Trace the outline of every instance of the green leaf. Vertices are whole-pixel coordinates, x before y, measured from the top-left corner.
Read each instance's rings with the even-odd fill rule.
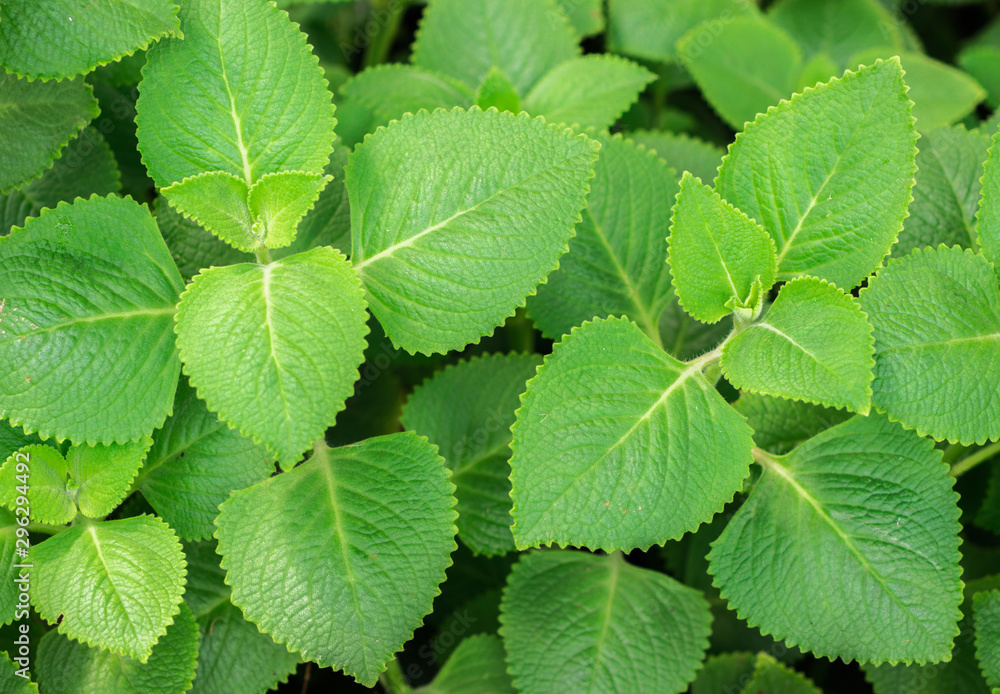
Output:
[[[917,248],[942,244],[973,247],[975,242],[974,219],[982,187],[980,180],[990,144],[990,137],[975,130],[967,131],[963,125],[930,131],[920,139],[917,160],[916,184],[913,190],[913,201],[908,208],[909,214],[892,252],[894,257],[900,257]]]
[[[118,694],[175,694],[188,691],[194,678],[199,646],[198,628],[191,611],[181,603],[180,612],[154,647],[145,663],[126,656],[90,647],[69,638],[52,629],[39,642],[35,669],[42,690],[49,694],[77,694],[83,692],[114,692]]]
[[[756,280],[764,293],[774,284],[777,270],[775,244],[766,231],[740,211],[727,203],[709,187],[687,172],[682,177],[671,221],[668,262],[673,276],[675,291],[683,308],[696,319],[706,323],[714,323],[733,312],[733,305],[744,307]]]
[[[512,490],[515,544],[520,548],[558,543],[605,550],[643,548],[677,538],[713,517],[733,496],[748,473],[752,445],[750,429],[700,373],[707,358],[684,364],[665,354],[630,321],[612,318],[583,324],[558,344],[529,384],[513,427]]]
[[[473,105],[475,96],[469,86],[454,78],[415,66],[395,64],[375,66],[360,72],[341,87],[339,93],[342,97],[354,99],[369,109],[383,122],[399,119],[406,113],[415,113],[422,109],[432,111],[438,108],[449,109],[456,106],[467,108]]]
[[[268,0],[184,0],[179,14],[184,38],[163,40],[148,51],[138,100],[136,119],[140,148],[150,175],[160,189],[206,172],[225,171],[251,186],[266,174],[289,170],[320,174],[330,155],[335,124],[334,111],[322,72],[301,30]]]
[[[656,152],[670,166],[679,172],[689,171],[703,181],[713,181],[724,154],[723,150],[714,145],[684,133],[649,131],[630,132],[628,137],[636,143]]]
[[[412,54],[413,65],[458,79],[472,89],[476,90],[493,67],[499,68],[521,95],[527,94],[543,76],[558,65],[581,54],[574,29],[555,0],[431,0],[423,16]]]
[[[770,656],[761,652],[757,657],[755,667],[752,678],[745,685],[742,691],[746,694],[756,694],[761,691],[770,694],[823,694],[809,679],[803,675],[783,665]]]
[[[877,59],[897,55],[905,72],[905,80],[909,88],[908,95],[913,103],[913,113],[918,130],[925,132],[950,125],[968,115],[986,96],[985,90],[970,76],[956,68],[919,53],[880,49],[874,49],[855,56],[851,61],[852,66],[873,63]]]
[[[821,656],[875,662],[924,662],[948,659],[956,635],[961,603],[957,495],[952,490],[953,480],[932,443],[878,416],[856,417],[817,436],[785,456],[756,455],[764,471],[749,497],[714,544],[709,555],[710,570],[724,597],[752,627]]]
[[[198,655],[198,668],[193,687],[189,690],[189,694],[259,694],[276,688],[280,682],[285,682],[298,665],[299,657],[258,630],[257,626],[243,618],[242,612],[227,601],[204,617],[201,626],[201,643]]]
[[[185,370],[199,395],[220,418],[275,452],[282,463],[294,464],[305,450],[331,426],[352,390],[363,355],[367,330],[365,303],[356,277],[343,256],[329,248],[318,248],[265,265],[245,264],[205,270],[194,279],[182,297],[177,316],[177,343]]]
[[[505,590],[501,610],[502,633],[515,685],[522,694],[538,694],[559,691],[593,691],[623,693],[681,692],[693,678],[708,647],[711,619],[708,605],[700,593],[660,573],[628,564],[620,555],[601,556],[572,551],[551,551],[526,554],[514,567]]]
[[[732,316],[728,316],[715,324],[706,324],[694,319],[682,309],[675,294],[671,291],[668,295],[668,302],[660,317],[658,329],[661,341],[667,353],[682,361],[693,359],[706,353],[718,346],[731,333],[733,326]]]
[[[5,460],[18,450],[28,445],[41,443],[41,439],[35,434],[25,434],[23,430],[19,427],[12,426],[8,422],[0,420],[0,458]]]
[[[901,68],[895,59],[861,69],[793,97],[755,120],[736,139],[719,170],[715,188],[722,197],[759,222],[774,238],[778,249],[779,281],[806,274],[817,276],[846,289],[854,287],[878,266],[895,240],[907,211],[915,169],[916,139]]]
[[[221,240],[196,222],[185,217],[171,204],[161,198],[157,201],[155,216],[158,226],[182,277],[186,280],[190,280],[204,268],[215,266],[224,266],[254,261],[254,255],[239,250]]]
[[[987,90],[986,102],[993,108],[1000,107],[1000,46],[971,46],[962,52],[958,57],[958,62],[962,69]]]
[[[867,414],[871,407],[874,354],[872,328],[855,298],[825,281],[807,277],[794,280],[783,286],[776,300],[762,320],[740,331],[723,348],[721,366],[724,375],[736,388],[786,398],[790,398]]]
[[[163,188],[161,192],[170,203],[187,218],[197,223],[233,247],[246,252],[251,252],[259,245],[248,203],[249,187],[242,179],[222,170],[195,175]]]
[[[370,307],[394,344],[412,352],[434,353],[460,348],[488,333],[514,311],[557,264],[578,222],[599,146],[591,140],[535,118],[475,109],[408,116],[367,138],[352,154],[346,172],[352,212],[353,262],[364,282]]]
[[[58,0],[39,6],[31,0],[8,0],[0,10],[0,63],[6,71],[31,78],[60,79],[88,73],[99,66],[116,61],[166,36],[182,37],[177,16],[178,6],[171,0],[107,0],[82,6],[70,0]]]
[[[533,115],[545,117],[547,121],[600,129],[608,128],[635,103],[640,94],[657,76],[633,61],[610,55],[588,55],[563,62],[544,75],[524,98],[524,108]]]
[[[409,433],[366,439],[363,443],[332,450],[320,446],[308,462],[251,488],[234,493],[221,507],[217,536],[234,603],[264,631],[308,660],[343,670],[366,686],[373,686],[394,652],[399,651],[429,611],[454,549],[454,499],[443,461],[426,440]]]
[[[39,176],[50,167],[63,149],[100,111],[91,87],[81,79],[61,82],[32,82],[7,74],[0,74],[0,193]]]
[[[619,136],[596,134],[601,150],[583,217],[570,244],[570,252],[559,259],[559,266],[528,300],[528,312],[545,336],[556,339],[587,320],[612,315],[626,315],[638,323],[648,335],[656,335],[658,317],[671,296],[669,271],[664,261],[667,253],[666,232],[669,227],[671,206],[677,191],[676,173],[660,160]]]
[[[675,43],[693,27],[709,20],[724,21],[745,15],[756,16],[759,12],[755,4],[741,0],[675,0],[667,4],[660,0],[609,0],[608,15],[608,45],[611,50],[655,61],[668,61],[676,59]],[[708,32],[706,40],[714,41],[714,33]]]
[[[40,177],[17,189],[9,191],[5,196],[0,196],[0,235],[6,234],[12,226],[23,226],[28,217],[37,216],[43,208],[54,208],[61,201],[71,202],[77,198],[87,198],[94,194],[103,196],[118,192],[121,186],[120,174],[113,153],[104,138],[94,126],[88,126],[73,140],[67,145],[51,168],[47,169]]]
[[[983,257],[961,249],[941,247],[914,251],[907,257],[890,261],[860,294],[861,305],[875,329],[875,364],[872,403],[891,418],[925,436],[968,444],[1000,439],[1000,364],[995,357],[1000,331],[1000,290],[991,266]]]
[[[149,210],[131,200],[94,197],[45,211],[0,241],[0,362],[7,366],[0,374],[0,416],[44,437],[68,438],[77,443],[124,443],[144,436],[162,423],[170,409],[180,368],[172,333],[173,314],[183,284]]]
[[[214,539],[200,542],[184,542],[184,551],[187,564],[187,573],[184,597],[185,602],[191,609],[197,619],[202,619],[224,604],[229,603],[231,590],[225,583],[225,571],[220,567],[221,557],[217,552],[217,545]]]
[[[993,264],[1000,278],[1000,129],[993,134],[989,151],[980,181],[982,192],[976,215],[976,238],[982,249],[983,255]]]
[[[516,694],[507,671],[506,656],[503,644],[497,636],[488,634],[479,634],[465,638],[458,646],[430,684],[415,690],[415,694]]]
[[[602,0],[558,0],[558,4],[566,14],[578,36],[587,37],[602,33],[605,28],[605,23]]]
[[[475,104],[485,111],[492,107],[500,111],[509,111],[513,113],[518,113],[522,110],[520,98],[516,90],[507,77],[498,68],[492,67],[477,91]]]
[[[16,673],[20,670],[23,670],[30,677],[30,671],[28,667],[21,668],[10,660],[6,653],[0,653],[0,687],[5,692],[12,694],[38,694],[38,688],[36,684]]]
[[[15,580],[23,570],[14,565],[23,564],[24,559],[18,556],[18,539],[20,539],[22,550],[27,539],[23,534],[27,528],[20,523],[25,519],[0,505],[0,582],[0,625],[7,625],[13,621],[17,612],[18,598],[21,593],[19,585]],[[3,666],[0,662],[0,688],[5,686]],[[19,528],[23,535],[18,537]]]
[[[509,464],[511,435],[510,430],[527,380],[533,376],[542,359],[536,355],[508,354],[479,357],[444,369],[414,391],[403,410],[401,420],[405,428],[426,437],[438,447],[452,473],[452,481],[456,486],[459,535],[465,544],[476,553],[493,555],[515,550],[511,533]]]
[[[799,43],[807,60],[822,55],[833,61],[834,71],[823,77],[823,81],[848,67],[852,67],[851,58],[859,52],[873,48],[903,48],[903,41],[894,16],[876,0],[781,0],[769,8],[768,18]]]
[[[29,517],[36,522],[55,524],[69,523],[77,516],[77,509],[73,495],[67,487],[67,466],[64,456],[56,449],[47,445],[36,444],[27,446],[9,456],[0,471],[0,503],[13,511],[18,508],[17,499],[24,495],[29,503]],[[27,487],[27,494],[20,494],[18,487]],[[27,483],[23,480],[26,475]]]
[[[77,525],[32,547],[28,561],[34,564],[31,601],[40,615],[51,624],[58,623],[58,632],[93,647],[106,648],[146,664],[154,646],[178,613],[184,587],[185,565],[181,546],[173,532],[162,520],[145,515],[126,519]]]
[[[828,408],[813,404],[753,393],[743,393],[733,405],[737,412],[744,416],[754,433],[753,440],[758,447],[775,454],[784,454],[816,435],[852,417],[850,412]]]
[[[132,487],[140,489],[149,503],[183,539],[196,540],[208,537],[214,532],[213,522],[218,513],[218,507],[234,490],[246,488],[266,479],[274,472],[274,463],[263,446],[257,445],[219,420],[196,396],[195,391],[182,378],[175,401],[172,415],[153,436],[154,442],[138,478]]]
[[[333,179],[329,176],[296,171],[266,174],[249,191],[249,209],[255,220],[255,236],[268,248],[287,247],[295,240],[298,224],[314,206],[325,186]]]
[[[975,642],[977,658],[985,678],[990,687],[1000,687],[1000,591],[996,590],[978,592],[974,597]]]
[[[70,476],[79,486],[76,496],[76,501],[82,514],[94,519],[106,517],[123,501],[152,443],[147,435],[138,441],[119,445],[103,446],[74,445],[67,453],[67,465]]]
[[[717,28],[699,24],[677,42],[677,49],[680,59],[712,106],[734,129],[739,130],[758,114],[792,95],[802,66],[802,53],[794,40],[778,27],[759,17],[733,18]],[[706,48],[705,37],[708,32],[714,41]]]
[[[755,669],[756,657],[750,653],[736,652],[709,656],[704,665],[691,685],[691,694],[719,694],[723,691],[727,694],[741,694],[744,690],[743,685],[751,680]]]

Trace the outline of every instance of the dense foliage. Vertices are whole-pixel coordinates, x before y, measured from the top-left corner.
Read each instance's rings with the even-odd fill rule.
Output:
[[[446,0],[294,3],[270,0],[0,0],[0,486],[0,651],[0,690],[14,694],[260,694],[269,690],[424,692],[428,694],[939,692],[1000,692],[1000,117],[1000,10],[994,2],[839,0]]]

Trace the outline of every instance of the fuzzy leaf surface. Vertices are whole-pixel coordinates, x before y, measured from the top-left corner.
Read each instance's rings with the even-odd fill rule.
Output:
[[[165,199],[187,218],[197,223],[234,248],[251,253],[258,244],[248,203],[249,188],[244,180],[230,173],[222,171],[211,171],[190,177],[161,189]]]
[[[6,693],[15,694],[38,694],[39,690],[35,683],[16,674],[17,670],[21,669],[19,664],[13,663],[5,653],[0,653],[0,685]]]
[[[543,694],[568,688],[574,691],[597,691],[618,694],[647,694],[684,691],[701,662],[708,645],[711,617],[708,605],[700,593],[660,573],[631,565],[619,556],[601,556],[565,550],[529,553],[521,558],[510,575],[501,606],[501,633],[506,647],[515,686],[524,694]],[[572,623],[574,629],[566,630],[563,625]]]
[[[860,303],[875,329],[875,362],[872,403],[892,419],[931,437],[970,444],[1000,439],[1000,362],[996,358],[1000,335],[1000,289],[990,264],[981,256],[958,248],[920,249],[903,258],[890,261],[860,294]]]
[[[976,235],[984,256],[992,262],[1000,278],[1000,130],[996,130],[992,137],[989,154],[983,169],[979,169],[982,173],[981,182],[982,192],[976,216]]]
[[[559,343],[528,385],[513,429],[512,490],[515,543],[521,548],[559,543],[604,550],[646,548],[691,531],[723,508],[748,474],[752,445],[750,429],[702,375],[699,363],[685,364],[667,355],[629,320],[611,318],[584,324]]]
[[[17,487],[27,487],[26,497],[29,502],[29,516],[32,521],[53,524],[67,524],[75,518],[77,511],[73,496],[67,487],[67,468],[65,458],[58,450],[48,445],[37,444],[26,446],[9,456],[0,471],[0,502],[13,512],[18,507],[17,498],[21,495]],[[28,466],[26,472],[18,471],[21,464]],[[27,484],[24,484],[23,476],[27,474]]]
[[[171,0],[110,0],[82,5],[71,0],[56,0],[41,5],[31,0],[9,0],[0,7],[0,62],[6,71],[36,79],[61,79],[89,73],[97,67],[120,59],[137,51],[166,36],[181,36],[176,4]]]
[[[976,654],[981,670],[989,686],[995,688],[1000,687],[1000,591],[996,590],[978,592],[973,598],[976,638],[975,636]]]
[[[199,646],[198,627],[190,610],[182,602],[179,614],[153,648],[148,660],[144,663],[129,657],[105,650],[89,647],[52,630],[41,639],[38,646],[36,671],[39,684],[47,694],[77,694],[81,692],[114,692],[118,694],[173,694],[188,691],[194,678]]]
[[[265,632],[309,660],[344,670],[366,686],[373,686],[394,652],[400,649],[430,610],[455,546],[454,499],[444,462],[427,441],[409,432],[368,439],[359,444],[331,450],[320,448],[308,462],[251,488],[234,493],[221,507],[217,536],[234,603]]]
[[[878,266],[893,243],[905,217],[915,170],[916,138],[901,68],[897,60],[883,61],[797,95],[760,116],[739,135],[721,165],[715,187],[722,197],[759,222],[774,238],[778,251],[779,281],[806,274],[829,280],[845,290],[854,287]]]
[[[744,505],[735,514],[709,553],[710,571],[723,596],[740,615],[763,632],[822,656],[880,663],[888,661],[937,661],[949,657],[957,629],[962,599],[958,551],[959,513],[953,482],[932,443],[878,415],[854,418],[814,437],[785,456],[760,456],[764,471]]]
[[[294,464],[305,450],[331,426],[352,390],[363,355],[367,330],[365,304],[358,281],[344,257],[332,249],[321,247],[265,265],[246,264],[203,270],[188,287],[177,310],[177,342],[186,373],[209,409],[256,441],[264,443],[285,463]]]
[[[510,531],[510,431],[527,380],[533,377],[542,360],[538,355],[509,354],[480,357],[446,368],[414,391],[403,410],[401,420],[403,425],[437,445],[452,473],[451,479],[456,488],[459,536],[475,552],[488,555],[501,554],[514,550],[514,543]]]
[[[528,312],[544,335],[555,340],[587,320],[612,315],[627,315],[651,335],[656,335],[658,317],[671,296],[669,271],[665,262],[671,209],[677,190],[676,173],[659,159],[619,136],[596,134],[595,138],[601,146],[595,174],[576,234],[570,241],[570,252],[559,258],[559,266],[527,301]]]
[[[34,564],[31,602],[42,617],[52,625],[60,619],[57,632],[93,647],[106,648],[144,663],[148,661],[153,647],[174,620],[180,608],[184,586],[185,564],[181,545],[171,529],[160,519],[144,515],[126,519],[77,525],[32,547],[28,560]]]
[[[352,261],[367,290],[368,303],[393,343],[412,352],[443,352],[462,347],[489,333],[516,309],[557,264],[579,220],[599,146],[591,140],[535,118],[475,109],[410,115],[367,138],[352,154],[346,172],[352,217]]]
[[[476,99],[471,88],[457,79],[412,65],[391,64],[375,66],[361,72],[344,84],[339,93],[346,98],[354,99],[369,109],[383,122],[399,119],[406,113],[415,113],[422,109],[432,111],[438,108],[450,109],[456,106],[470,108]]]
[[[6,365],[0,377],[0,416],[44,437],[68,438],[77,443],[124,443],[145,436],[164,421],[171,405],[180,367],[175,351],[172,326],[175,306],[184,285],[149,210],[131,200],[113,197],[83,200],[46,211],[0,241],[0,361]]]
[[[112,512],[123,500],[152,443],[151,439],[147,436],[135,442],[105,446],[74,445],[68,450],[66,458],[69,475],[79,485],[76,500],[82,514],[91,518],[102,518]]]

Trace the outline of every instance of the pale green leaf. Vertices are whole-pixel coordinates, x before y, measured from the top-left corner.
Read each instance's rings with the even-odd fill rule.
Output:
[[[1000,107],[1000,45],[997,46],[973,46],[963,51],[958,57],[958,62],[962,69],[975,79],[987,92],[986,100],[992,108]]]
[[[823,657],[876,662],[938,661],[949,657],[960,617],[961,589],[958,546],[959,512],[948,469],[931,442],[876,415],[853,418],[817,436],[785,456],[757,455],[765,471],[711,550],[710,570],[725,599],[752,627]]]
[[[24,571],[29,577],[30,587],[30,570],[15,568],[19,564],[23,564],[25,559],[17,555],[18,549],[24,550],[27,538],[18,536],[19,527],[24,533],[25,527],[18,520],[23,521],[25,517],[19,516],[3,507],[0,507],[0,625],[6,625],[14,620],[20,594],[20,584],[14,581]],[[3,673],[0,673],[0,686],[4,686]],[[19,548],[17,540],[21,540]],[[0,663],[0,671],[4,667]]]
[[[605,27],[605,21],[602,0],[557,0],[560,6],[567,15],[578,36],[583,37],[593,36],[604,31]]]
[[[242,179],[222,170],[195,175],[163,188],[161,192],[169,203],[189,219],[197,223],[233,247],[246,252],[252,252],[259,244],[247,200],[249,191],[248,185]]]
[[[671,296],[669,271],[665,262],[671,207],[677,191],[676,173],[660,160],[619,136],[593,135],[602,146],[583,217],[570,244],[570,252],[559,259],[559,267],[528,301],[528,312],[544,335],[556,339],[587,320],[612,315],[626,315],[638,323],[648,335],[656,335],[658,317]]]
[[[659,0],[609,0],[608,13],[608,47],[612,50],[656,61],[668,61],[676,58],[675,44],[685,34],[697,25],[713,20],[717,24],[705,26],[717,26],[722,21],[745,15],[756,16],[759,11],[754,3],[743,0],[674,0],[670,2]],[[715,33],[706,31],[702,40],[710,44],[707,48],[714,47]]]
[[[52,524],[67,524],[77,516],[77,510],[73,495],[67,485],[67,468],[65,459],[59,451],[51,446],[38,444],[27,446],[9,456],[0,471],[0,503],[13,511],[19,507],[17,500],[20,496],[27,496],[30,520]],[[18,487],[27,487],[27,494],[23,495],[18,491]]]
[[[534,376],[542,358],[536,355],[509,354],[484,356],[446,368],[414,391],[403,410],[401,421],[406,428],[426,437],[437,446],[452,472],[452,481],[456,486],[459,536],[473,552],[492,555],[513,551],[514,543],[511,534],[509,464],[511,435],[510,430],[527,380]]]
[[[802,66],[801,52],[794,40],[778,27],[759,17],[734,18],[716,27],[697,26],[678,41],[677,50],[680,59],[712,106],[734,129],[739,130],[758,114],[792,95]],[[707,48],[704,44],[705,35],[710,35],[713,41]]]
[[[851,67],[851,58],[857,53],[872,48],[903,48],[903,40],[894,17],[887,9],[876,0],[781,0],[770,7],[768,17],[774,24],[782,28],[799,43],[807,60],[822,54],[834,62],[833,71],[820,79],[825,81],[846,68]]]
[[[67,145],[53,165],[38,178],[19,188],[0,196],[0,235],[6,234],[12,226],[23,226],[28,217],[37,216],[43,208],[54,208],[61,201],[71,202],[77,198],[87,198],[93,195],[107,195],[118,192],[121,186],[120,173],[111,149],[99,131],[94,126],[88,126],[73,140]]]
[[[70,476],[79,486],[76,496],[76,500],[82,514],[91,518],[101,518],[111,513],[123,500],[152,443],[147,435],[137,441],[118,445],[92,447],[84,444],[75,445],[68,450],[66,458]]]
[[[754,433],[753,440],[758,447],[775,454],[784,454],[816,435],[850,418],[852,413],[808,403],[753,393],[744,393],[732,406],[744,417]]]
[[[737,652],[714,655],[709,657],[691,685],[691,694],[719,694],[723,692],[727,694],[742,694],[744,684],[750,681],[755,669],[756,658],[752,653]]]
[[[265,265],[245,264],[202,271],[187,288],[177,309],[177,345],[189,380],[213,412],[247,436],[268,446],[284,463],[294,464],[305,450],[331,426],[352,390],[363,355],[367,330],[365,304],[358,281],[344,257],[331,249],[321,247]]]
[[[1000,291],[992,267],[983,257],[961,249],[940,247],[915,251],[908,256],[890,261],[860,294],[861,305],[875,329],[875,362],[872,403],[890,418],[933,438],[971,444],[1000,439],[1000,362],[996,358],[1000,329]]]
[[[852,66],[874,63],[876,59],[897,55],[905,72],[905,81],[909,88],[908,95],[913,103],[913,113],[918,130],[925,132],[950,125],[971,113],[986,96],[985,90],[965,72],[920,53],[881,49],[874,49],[854,56],[851,61]]]
[[[329,176],[296,171],[266,174],[250,189],[248,198],[250,211],[254,219],[254,236],[268,248],[288,247],[295,239],[298,224],[314,206],[325,186],[333,179]]]
[[[516,694],[507,671],[506,655],[503,644],[497,636],[489,634],[479,634],[465,638],[454,651],[430,684],[415,690],[415,694]]]
[[[671,220],[668,258],[675,290],[682,307],[695,318],[706,323],[714,323],[733,311],[733,304],[743,307],[750,296],[755,281],[759,281],[762,292],[768,291],[774,283],[777,270],[775,244],[767,232],[742,212],[726,202],[708,186],[687,172],[682,177]]]
[[[193,220],[186,218],[164,199],[160,197],[157,201],[155,216],[158,226],[182,277],[188,281],[203,269],[213,266],[223,266],[254,261],[253,254],[241,251],[226,243]]]
[[[641,93],[657,76],[633,61],[611,55],[588,55],[563,62],[545,75],[524,98],[524,109],[533,115],[545,117],[547,121],[600,129],[608,128],[635,103]]]
[[[399,119],[406,113],[415,113],[422,109],[432,111],[438,108],[449,109],[456,106],[467,108],[473,105],[475,96],[470,87],[454,78],[415,66],[395,64],[374,66],[359,73],[342,86],[338,93],[343,97],[356,100],[369,109],[383,122]]]
[[[162,638],[154,646],[147,661],[143,663],[130,657],[91,647],[70,639],[54,630],[47,633],[38,644],[37,662],[35,668],[41,689],[48,694],[79,694],[94,692],[121,694],[175,694],[188,691],[194,677],[199,648],[199,633],[194,617],[189,609],[182,604],[180,610]]]
[[[820,690],[805,676],[785,666],[766,653],[760,653],[757,657],[752,679],[743,686],[743,694],[757,694],[762,691],[771,694],[823,694]]]
[[[250,187],[268,172],[299,171],[319,174],[328,160],[334,136],[334,111],[322,72],[301,30],[268,0],[184,0],[179,15],[184,39],[165,39],[148,51],[137,106],[138,141],[150,176],[160,188],[206,172],[221,171],[234,175]]]
[[[513,113],[518,113],[522,110],[520,97],[512,84],[499,68],[493,67],[487,74],[477,92],[475,104],[484,110],[493,107],[500,111],[509,111]]]
[[[31,675],[30,666],[26,667],[22,667],[18,664],[13,663],[5,653],[0,653],[0,687],[5,692],[9,694],[38,694],[39,690],[36,684],[28,679]],[[17,674],[19,671],[24,671],[25,677]]]
[[[201,641],[198,657],[198,668],[193,687],[189,690],[189,694],[262,694],[276,688],[279,682],[285,682],[298,665],[299,657],[261,632],[255,625],[244,618],[240,610],[227,601],[201,619]]]
[[[722,197],[756,220],[773,236],[778,248],[779,281],[806,274],[826,279],[847,290],[853,287],[876,268],[888,252],[902,226],[913,183],[917,135],[913,127],[902,71],[897,61],[889,59],[797,95],[756,119],[736,139],[720,168],[715,188]]]
[[[519,94],[524,95],[548,72],[560,64],[581,54],[574,29],[555,0],[431,0],[424,14],[413,49],[412,60],[416,66],[450,76],[464,82],[470,89],[477,89],[492,67],[499,68],[510,80]]]
[[[63,149],[100,111],[91,87],[80,78],[62,82],[32,82],[7,74],[0,74],[0,193],[39,176],[50,167]]]
[[[97,67],[116,61],[166,36],[181,36],[177,16],[178,6],[171,0],[110,0],[82,5],[71,0],[56,0],[39,5],[31,0],[6,0],[0,8],[0,63],[6,71],[36,79],[61,79],[89,73]]]
[[[218,514],[218,506],[227,499],[232,491],[245,488],[264,480],[274,472],[274,463],[263,446],[256,444],[222,422],[197,397],[193,390],[183,378],[177,392],[172,415],[153,436],[153,445],[133,488],[137,488],[156,511],[183,539],[196,540],[210,536],[214,531],[213,521]]]
[[[683,692],[694,676],[708,647],[711,619],[708,605],[700,593],[661,573],[631,565],[619,555],[601,556],[572,551],[530,552],[516,564],[508,580],[501,608],[501,632],[507,651],[515,686],[523,694],[548,694],[555,691],[604,692],[611,694],[659,694]]]
[[[234,493],[221,507],[217,536],[234,603],[261,629],[308,660],[343,670],[368,687],[373,685],[391,657],[411,636],[431,607],[454,548],[454,500],[444,463],[431,445],[411,432],[368,439],[362,443],[332,450],[320,446],[308,462],[249,489]]]
[[[668,295],[668,302],[660,317],[658,329],[661,341],[666,352],[672,356],[682,361],[693,359],[706,353],[718,346],[731,333],[733,326],[732,316],[728,316],[714,324],[706,324],[696,320],[682,309],[675,294],[671,291]]]
[[[145,515],[126,519],[77,525],[32,546],[28,561],[33,564],[31,602],[42,617],[51,624],[58,622],[59,633],[94,647],[106,648],[146,663],[152,649],[179,611],[184,586],[185,567],[182,549],[175,535],[162,520]]]
[[[112,197],[95,197],[46,211],[6,237],[0,237],[0,360],[6,367],[0,374],[0,415],[29,431],[38,431],[42,437],[68,438],[77,443],[124,443],[145,436],[162,423],[170,409],[180,368],[173,339],[173,315],[183,284],[149,210],[131,200]]]
[[[714,181],[724,153],[721,148],[684,133],[649,131],[636,131],[628,134],[628,138],[654,152],[679,173],[689,171],[703,181]]]
[[[723,373],[735,388],[868,414],[871,404],[874,355],[872,328],[855,298],[825,281],[806,277],[786,283],[763,319],[739,332],[724,346],[721,364]]]
[[[503,322],[556,266],[580,218],[598,147],[594,141],[535,118],[475,109],[408,116],[367,138],[351,155],[346,174],[352,212],[352,260],[363,281],[371,309],[394,344],[413,352],[444,352],[474,342]]]
[[[980,181],[982,192],[976,215],[976,237],[984,256],[993,263],[995,269],[1000,277],[1000,129],[992,134],[989,152]]]
[[[980,180],[990,144],[989,136],[975,130],[967,131],[963,125],[948,127],[925,133],[918,142],[916,183],[913,192],[913,200],[908,209],[909,213],[892,253],[895,258],[905,255],[915,248],[943,244],[973,247],[975,238],[974,219],[982,187]]]
[[[677,538],[707,521],[731,499],[748,473],[752,445],[750,429],[700,373],[706,360],[684,363],[669,357],[628,320],[611,318],[584,324],[559,343],[528,385],[513,429],[512,490],[515,544],[520,548],[557,543],[605,550],[643,548]]]
[[[975,641],[977,658],[986,681],[992,687],[1000,687],[1000,591],[996,590],[978,592],[974,597],[974,615],[976,636]]]

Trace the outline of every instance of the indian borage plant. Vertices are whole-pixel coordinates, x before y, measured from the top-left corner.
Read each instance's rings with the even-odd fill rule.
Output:
[[[1000,291],[992,264],[1000,248],[1000,134],[986,165],[973,250],[926,248],[883,264],[906,218],[917,161],[916,130],[899,60],[881,60],[785,100],[750,122],[728,151],[712,187],[622,137],[603,133],[651,79],[647,70],[620,58],[580,55],[577,37],[555,3],[434,0],[424,18],[411,64],[364,71],[342,91],[387,122],[350,152],[334,140],[335,110],[305,36],[272,3],[187,0],[131,25],[141,36],[104,32],[108,17],[72,27],[88,52],[35,63],[7,48],[5,87],[18,98],[9,122],[38,132],[4,141],[21,167],[2,172],[25,200],[17,228],[0,241],[0,410],[5,451],[31,456],[31,530],[44,539],[32,549],[32,605],[51,628],[40,642],[34,671],[42,691],[261,691],[284,679],[300,659],[336,667],[371,687],[429,612],[459,539],[476,553],[494,556],[525,549],[503,588],[499,634],[465,638],[434,681],[439,691],[683,691],[703,662],[713,617],[702,592],[622,554],[681,538],[716,517],[709,569],[723,598],[763,633],[820,656],[878,665],[948,661],[961,615],[957,495],[934,439],[966,446],[1000,438],[996,406]],[[486,355],[447,367],[415,391],[401,415],[406,431],[331,449],[323,438],[355,385],[372,316],[393,344],[412,353],[444,353],[478,341],[524,304],[536,325],[557,343],[549,355]],[[114,195],[117,173],[106,147],[91,154],[109,173],[69,205],[47,166],[97,113],[90,85],[77,76],[154,40],[142,72],[136,121],[143,162],[161,195],[155,219],[143,205]],[[748,692],[775,678],[810,692],[799,677],[764,655],[734,663],[712,658],[703,674],[749,667]],[[0,23],[7,47],[57,28],[10,3]],[[13,456],[0,472],[5,537],[14,537],[17,483]],[[983,659],[989,663],[992,593],[976,591]],[[500,26],[525,42],[493,52],[489,36]],[[744,393],[733,406],[715,388],[721,376]],[[676,338],[697,318],[705,348]],[[5,622],[13,619],[13,582],[2,590]],[[590,98],[585,85],[596,70],[607,89]],[[146,513],[121,503],[137,491],[150,504]],[[383,686],[405,691],[393,668]],[[717,513],[746,492],[734,514]],[[3,565],[18,563],[9,542]]]

